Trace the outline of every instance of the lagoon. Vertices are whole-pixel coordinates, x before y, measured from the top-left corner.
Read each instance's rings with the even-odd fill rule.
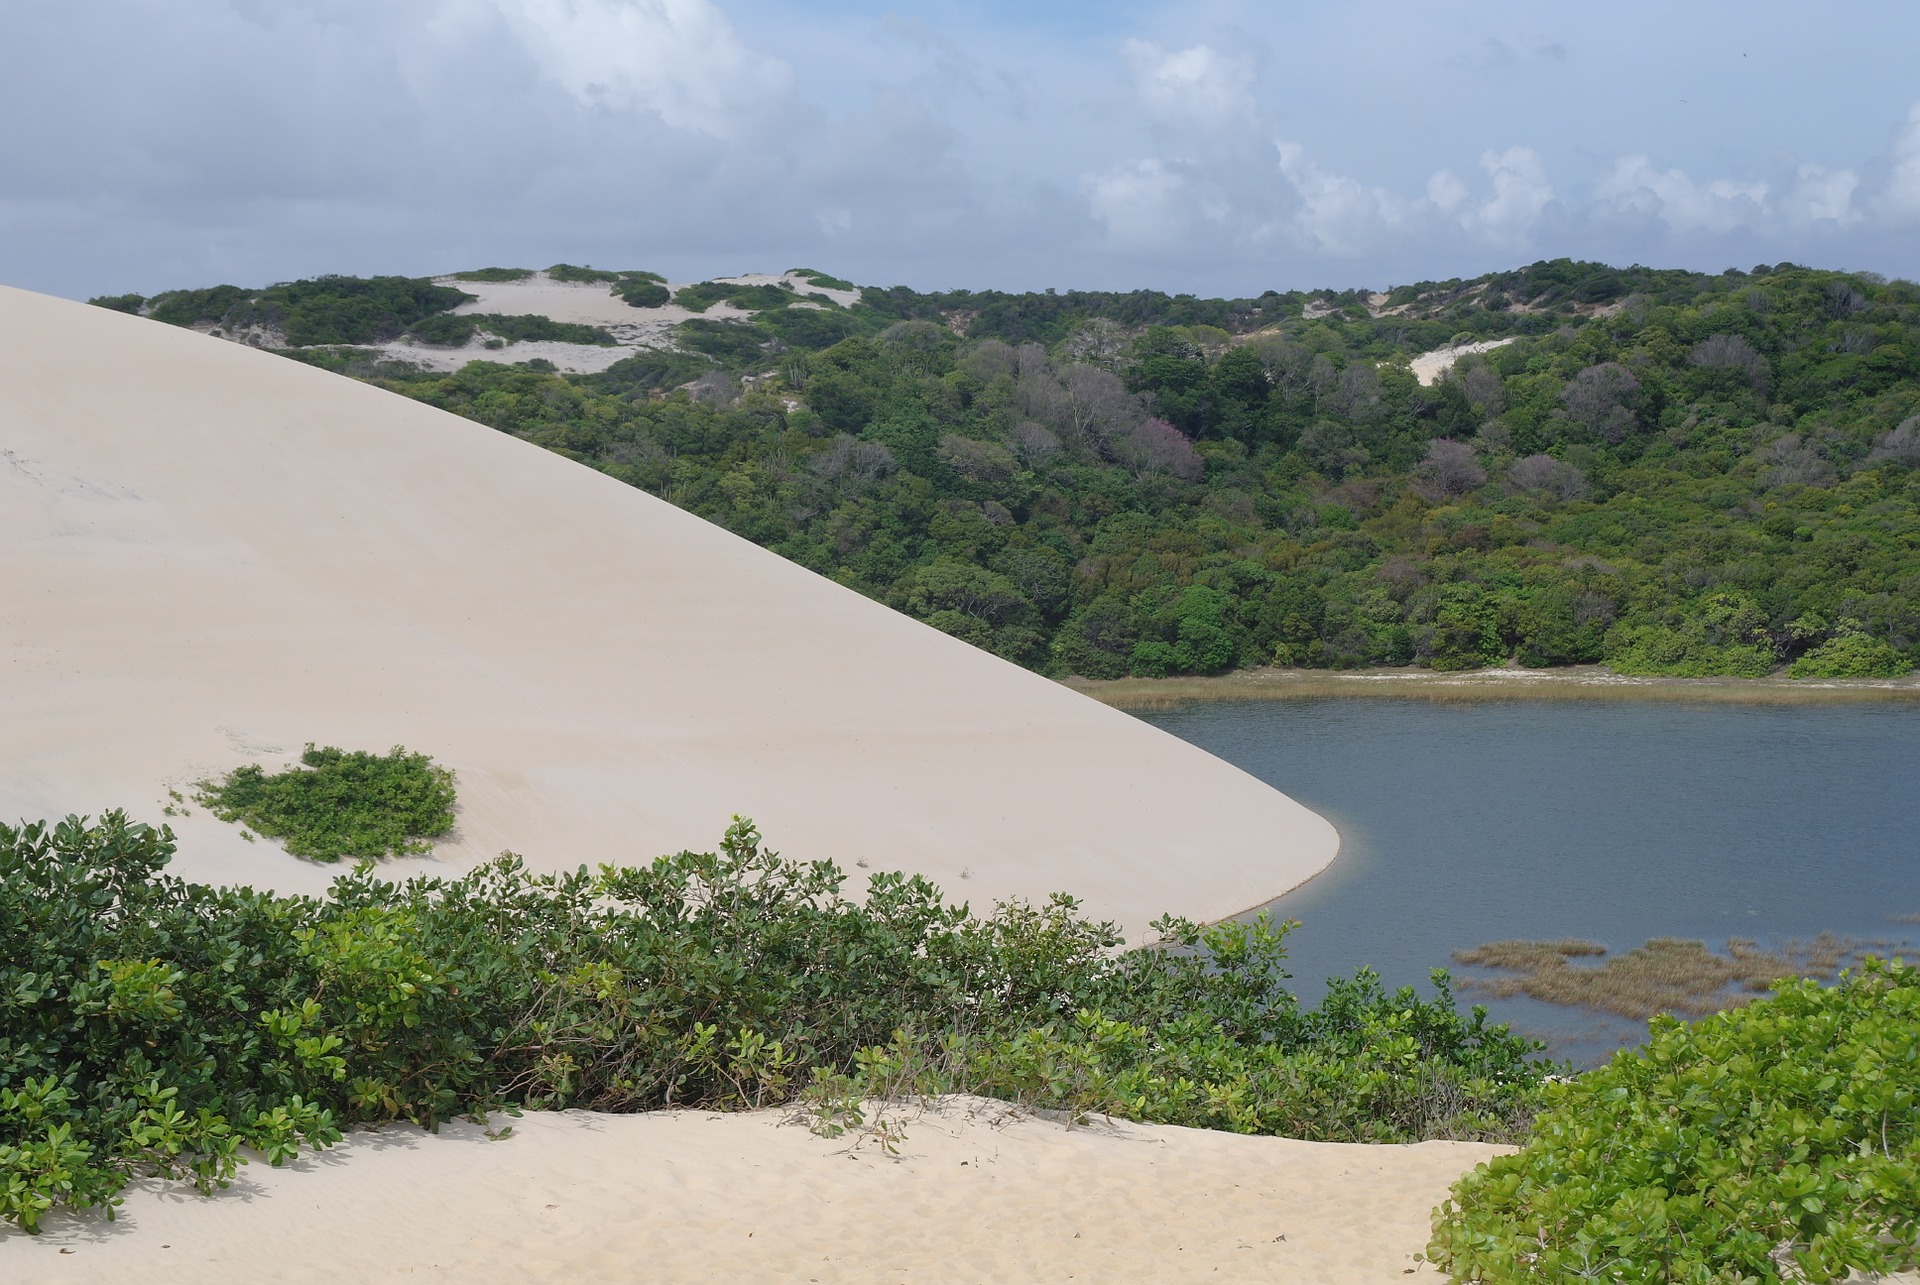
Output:
[[[1617,953],[1659,936],[1698,938],[1717,948],[1733,937],[1774,945],[1827,932],[1890,942],[1920,940],[1920,926],[1897,918],[1920,911],[1920,712],[1904,702],[1791,707],[1651,702],[1492,701],[1474,704],[1338,698],[1206,703],[1137,715],[1243,768],[1333,820],[1342,837],[1342,854],[1326,872],[1269,907],[1302,925],[1289,939],[1291,969],[1303,1000],[1318,996],[1321,979],[1371,964],[1389,984],[1421,983],[1457,949],[1503,939],[1593,938]],[[1643,1031],[1644,1025],[1520,999],[1490,1000],[1462,994],[1583,1063]]]

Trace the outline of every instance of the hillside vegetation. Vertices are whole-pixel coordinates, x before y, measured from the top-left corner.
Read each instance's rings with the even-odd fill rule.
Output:
[[[1043,672],[1099,677],[1209,673],[1267,664],[1325,667],[1608,664],[1627,673],[1890,677],[1910,670],[1920,649],[1920,286],[1786,265],[1712,275],[1558,261],[1468,281],[1220,301],[1147,292],[1018,294],[864,289],[853,307],[795,289],[708,282],[671,291],[676,304],[748,311],[681,322],[674,349],[645,349],[598,375],[562,376],[540,366],[474,363],[451,375],[428,375],[312,334],[345,335],[350,314],[363,331],[400,332],[447,287],[383,278],[381,312],[345,277],[338,307],[321,308],[307,282],[272,289],[241,308],[278,308],[296,355],[480,421],[610,473],[968,641]],[[1431,386],[1418,382],[1408,359],[1453,343],[1511,340],[1457,361]],[[215,290],[133,302],[160,319],[212,316]],[[615,293],[639,283],[667,292],[649,273],[596,273]]]

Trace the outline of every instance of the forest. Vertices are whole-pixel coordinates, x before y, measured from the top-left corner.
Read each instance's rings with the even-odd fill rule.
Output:
[[[447,311],[469,296],[424,279],[333,277],[248,292],[231,287],[94,301],[203,329],[277,318],[288,355],[362,378],[581,461],[980,647],[1044,673],[1099,678],[1217,673],[1250,666],[1472,668],[1600,663],[1631,674],[1839,677],[1900,676],[1920,661],[1920,285],[1780,263],[1714,275],[1556,260],[1474,279],[1419,283],[1384,292],[1291,292],[1228,300],[1140,291],[1012,293],[865,288],[850,308],[820,293],[715,282],[668,288],[656,274],[563,268],[646,307],[667,296],[697,314],[678,324],[675,348],[645,349],[596,375],[561,375],[546,361],[474,361],[452,375],[427,372],[363,345],[404,333],[447,342],[472,332]],[[1481,345],[1423,384],[1412,359],[1441,347]],[[561,337],[526,318],[495,318],[529,338]],[[512,280],[525,269],[483,269],[467,280]],[[800,269],[826,289],[849,283]]]

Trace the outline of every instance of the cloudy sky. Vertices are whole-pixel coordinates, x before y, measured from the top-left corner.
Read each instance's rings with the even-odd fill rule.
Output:
[[[71,296],[218,283],[257,284],[323,272],[427,274],[490,264],[541,266],[559,260],[662,270],[678,280],[806,265],[875,283],[933,288],[1150,287],[1226,294],[1448,278],[1559,256],[1716,269],[1783,260],[1920,276],[1920,7],[1907,2],[1479,3],[836,0],[90,0],[75,4],[5,4],[0,21],[0,281]]]

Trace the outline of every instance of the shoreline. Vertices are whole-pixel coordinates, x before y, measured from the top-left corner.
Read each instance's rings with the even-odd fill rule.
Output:
[[[1504,668],[1451,672],[1409,668],[1350,671],[1263,668],[1212,676],[1092,680],[1069,676],[1060,684],[1120,710],[1165,709],[1211,701],[1341,698],[1397,698],[1449,703],[1500,701],[1614,701],[1623,700],[1782,705],[1920,701],[1920,674],[1894,679],[1685,678],[1624,676],[1596,664],[1547,670]]]

